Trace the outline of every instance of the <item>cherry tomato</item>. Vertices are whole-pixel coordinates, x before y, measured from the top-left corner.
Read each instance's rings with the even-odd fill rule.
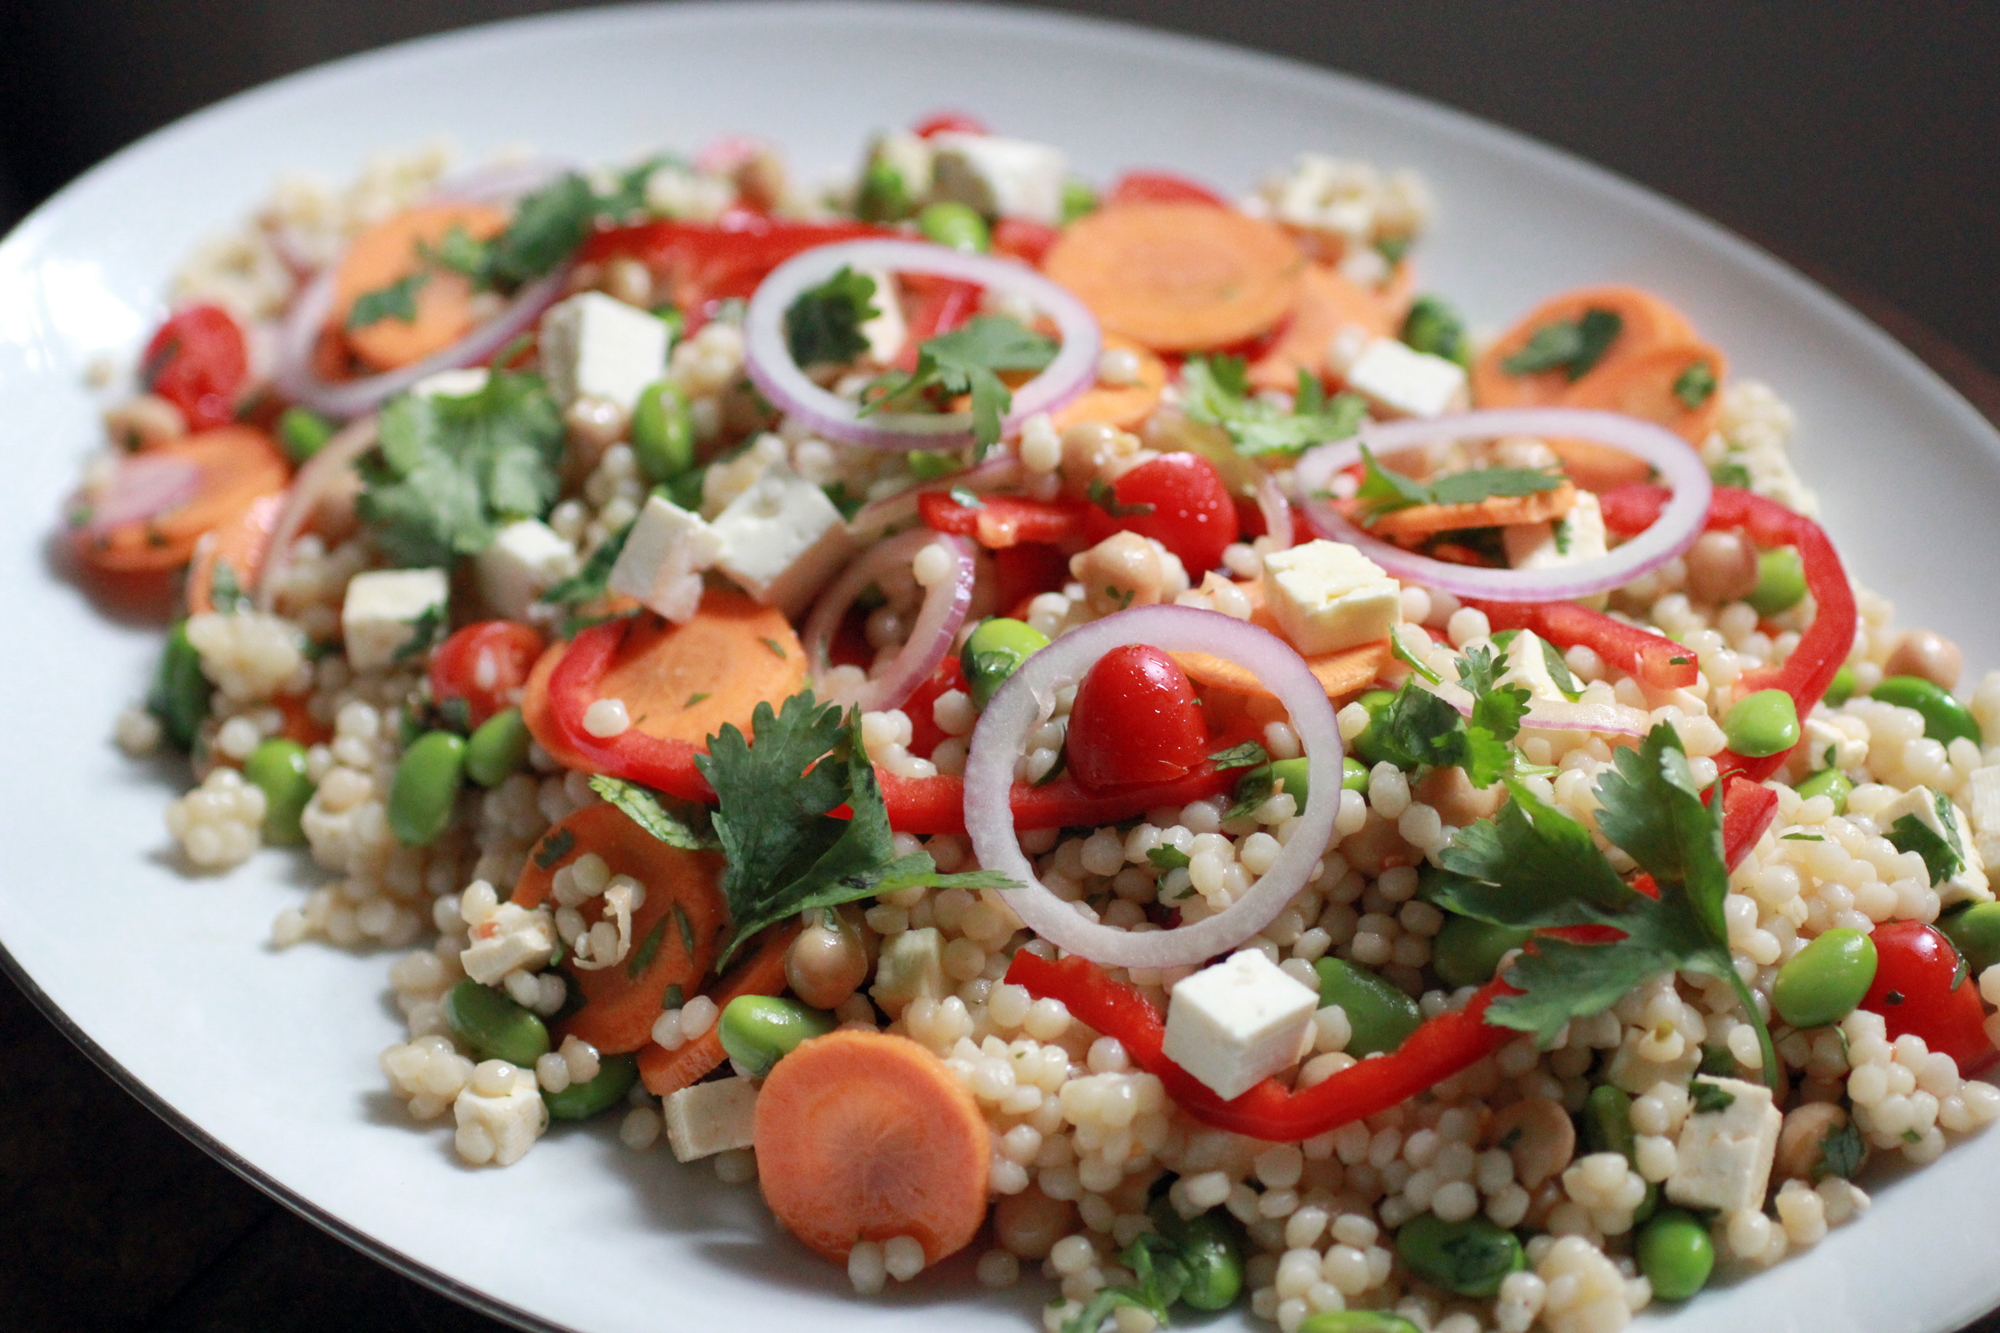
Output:
[[[1114,207],[1122,204],[1145,203],[1192,202],[1228,207],[1227,201],[1213,189],[1192,180],[1171,173],[1151,171],[1128,172],[1116,181],[1101,199],[1101,207]]]
[[[1013,614],[1012,609],[1039,594],[1060,590],[1069,579],[1068,559],[1060,550],[1047,544],[1023,543],[994,551],[994,568],[998,607],[1018,620],[1026,617]]]
[[[984,135],[990,132],[984,123],[966,114],[954,112],[939,112],[919,121],[913,127],[913,133],[922,138],[929,138],[942,133],[957,133],[977,135]]]
[[[450,712],[452,701],[462,701],[469,729],[518,702],[521,689],[544,646],[543,636],[528,626],[505,620],[472,623],[449,636],[433,653],[428,677],[434,706]]]
[[[1043,256],[1060,235],[1059,229],[1030,219],[1015,217],[1004,217],[994,225],[991,238],[992,250],[996,254],[1018,258],[1032,265],[1039,265]]]
[[[1130,643],[1111,650],[1092,667],[1081,682],[1069,717],[1066,756],[1069,773],[1085,788],[1092,789],[1140,783],[1170,781],[1185,775],[1205,760],[1207,749],[1207,729],[1191,682],[1180,666],[1158,648]]]
[[[244,333],[229,314],[216,305],[194,305],[179,310],[160,327],[147,344],[142,360],[144,381],[151,392],[174,403],[185,414],[190,432],[196,433],[234,422],[236,400],[248,378],[248,352]]]
[[[966,682],[958,655],[948,652],[932,676],[922,683],[901,706],[912,724],[912,740],[908,748],[910,754],[928,759],[937,745],[946,738],[947,733],[936,723],[934,715],[937,698],[952,690],[966,690]]]
[[[1220,565],[1224,549],[1235,540],[1240,529],[1236,506],[1218,469],[1206,459],[1193,453],[1175,453],[1156,458],[1122,474],[1114,485],[1115,504],[1108,507],[1093,505],[1087,516],[1088,537],[1094,543],[1124,529],[1157,540],[1180,559],[1191,581],[1198,583],[1204,574]]]
[[[1890,1039],[1906,1034],[1920,1036],[1931,1050],[1950,1054],[1968,1076],[1996,1054],[1984,1030],[1985,1013],[1976,984],[1962,976],[1954,986],[1960,964],[1959,955],[1948,939],[1936,929],[1918,921],[1896,921],[1877,925],[1871,935],[1879,958],[1875,977],[1860,1006],[1884,1016]]]

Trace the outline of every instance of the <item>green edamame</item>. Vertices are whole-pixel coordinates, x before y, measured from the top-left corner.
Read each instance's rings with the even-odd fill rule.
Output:
[[[1493,924],[1447,911],[1443,925],[1433,941],[1432,965],[1442,979],[1453,988],[1482,985],[1493,978],[1502,958],[1510,951],[1522,947],[1530,936],[1528,931]]]
[[[281,737],[262,741],[245,762],[244,775],[248,781],[263,791],[266,799],[266,812],[263,824],[264,841],[274,845],[295,845],[303,841],[301,815],[315,788],[307,773],[306,749],[296,742]]]
[[[976,210],[961,202],[950,200],[941,200],[925,206],[917,215],[917,225],[922,235],[937,244],[967,253],[986,253],[990,248],[990,233],[986,222]]]
[[[1309,795],[1308,761],[1302,756],[1297,758],[1274,761],[1268,765],[1269,775],[1276,782],[1281,782],[1283,791],[1292,796],[1299,810],[1303,810]]]
[[[286,410],[279,418],[276,431],[278,439],[287,457],[296,465],[301,465],[319,452],[335,433],[336,427],[333,422],[306,408],[295,406]]]
[[[1839,769],[1827,768],[1815,772],[1799,783],[1795,790],[1801,798],[1807,799],[1824,794],[1832,800],[1835,815],[1845,814],[1848,799],[1854,785]]]
[[[650,482],[661,483],[687,472],[695,464],[694,431],[690,407],[680,390],[666,381],[658,381],[643,390],[634,408],[630,426],[630,437],[635,456],[643,473]]]
[[[638,1077],[636,1057],[630,1054],[601,1055],[599,1073],[587,1082],[571,1084],[560,1092],[543,1091],[542,1096],[552,1118],[562,1120],[580,1120],[590,1118],[623,1101]]]
[[[1582,1117],[1583,1141],[1590,1152],[1616,1152],[1631,1161],[1636,1149],[1636,1139],[1630,1116],[1631,1096],[1612,1084],[1601,1084],[1592,1088],[1585,1102]]]
[[[856,202],[856,213],[863,221],[880,222],[896,221],[908,216],[914,205],[912,195],[900,171],[885,159],[877,156],[867,163]]]
[[[1914,676],[1898,676],[1885,679],[1872,691],[1870,697],[1895,705],[1914,709],[1924,718],[1926,736],[1948,746],[1952,740],[1962,736],[1983,747],[1982,729],[1967,707],[1947,691],[1926,678]]]
[[[1762,616],[1774,616],[1798,604],[1806,596],[1807,584],[1802,561],[1794,547],[1779,547],[1759,553],[1757,585],[1745,600]]]
[[[1689,1213],[1678,1209],[1665,1209],[1655,1216],[1639,1233],[1635,1248],[1639,1267],[1652,1286],[1654,1295],[1664,1300],[1684,1300],[1696,1294],[1706,1284],[1715,1263],[1714,1245],[1707,1229]]]
[[[526,768],[531,737],[519,708],[509,708],[489,718],[473,731],[466,744],[464,759],[466,774],[483,788],[497,787],[510,776]]]
[[[974,705],[982,710],[994,693],[1032,654],[1048,646],[1049,640],[1039,631],[1022,621],[994,616],[982,622],[968,638],[961,652],[961,664]]]
[[[1339,1311],[1323,1311],[1309,1316],[1298,1326],[1297,1333],[1421,1333],[1419,1327],[1408,1319],[1387,1311],[1375,1310],[1343,1310]]]
[[[1423,1021],[1417,1002],[1391,982],[1371,970],[1334,957],[1322,957],[1314,965],[1319,978],[1320,1006],[1339,1005],[1348,1019],[1351,1034],[1345,1050],[1356,1057],[1396,1050]]]
[[[1353,756],[1343,756],[1343,789],[1365,793],[1368,789],[1370,772],[1368,767]]]
[[[406,846],[424,846],[436,839],[450,821],[463,774],[466,740],[451,732],[433,731],[423,734],[405,750],[394,777],[387,806],[388,823],[398,840]]]
[[[1875,977],[1878,959],[1876,946],[1869,935],[1848,927],[1835,927],[1820,934],[1778,969],[1771,1000],[1779,1017],[1795,1028],[1815,1028],[1839,1022],[1861,1002]]]
[[[175,748],[185,751],[193,747],[202,722],[207,718],[214,689],[201,669],[199,654],[188,639],[185,619],[177,622],[170,629],[147,703],[147,709],[161,724],[166,738]]]
[[[834,1016],[782,997],[743,995],[731,1000],[723,1010],[718,1023],[718,1036],[725,1052],[755,1077],[763,1078],[782,1057],[806,1040],[832,1031],[837,1021]]]
[[[1396,1236],[1397,1253],[1414,1272],[1434,1284],[1459,1295],[1483,1297],[1495,1295],[1506,1276],[1527,1266],[1521,1244],[1514,1234],[1479,1216],[1458,1222],[1447,1222],[1428,1211],[1406,1223]]]
[[[532,1068],[536,1060],[551,1049],[550,1037],[542,1019],[501,992],[467,978],[446,994],[442,1010],[451,1029],[481,1059],[501,1059],[522,1068]]]
[[[1857,678],[1851,667],[1844,664],[1836,671],[1822,697],[1823,701],[1829,708],[1838,707],[1850,699],[1858,686]]]
[[[2000,901],[1973,904],[1939,919],[1937,926],[1954,944],[1965,959],[1971,976],[1976,979],[1986,968],[2000,962]]]
[[[1229,1217],[1216,1209],[1185,1220],[1161,1197],[1147,1209],[1158,1231],[1179,1248],[1187,1280],[1179,1295],[1180,1302],[1196,1310],[1218,1311],[1232,1306],[1243,1289],[1244,1275],[1240,1241]]]
[[[1061,221],[1066,224],[1095,211],[1099,202],[1097,192],[1088,182],[1074,178],[1064,181],[1061,199]]]
[[[1731,707],[1724,723],[1725,738],[1732,751],[1747,757],[1763,757],[1783,753],[1797,744],[1801,734],[1796,704],[1788,692],[1777,689],[1764,689],[1746,695]]]
[[[1359,761],[1368,769],[1372,769],[1375,764],[1391,758],[1383,748],[1377,723],[1390,707],[1396,697],[1393,691],[1373,690],[1360,695],[1358,701],[1369,715],[1369,724],[1351,743],[1350,747]]]

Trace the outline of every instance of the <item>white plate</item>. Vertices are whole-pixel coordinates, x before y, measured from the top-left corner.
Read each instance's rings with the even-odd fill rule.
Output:
[[[297,76],[226,102],[140,142],[61,192],[0,246],[0,424],[10,478],[0,497],[0,590],[15,645],[0,667],[21,774],[9,783],[0,940],[64,1025],[116,1076],[253,1181],[369,1252],[509,1319],[596,1330],[784,1326],[1024,1330],[1039,1327],[1040,1282],[994,1297],[969,1283],[966,1262],[874,1303],[852,1298],[844,1275],[776,1232],[750,1189],[719,1187],[709,1170],[623,1150],[608,1129],[558,1132],[507,1171],[460,1167],[442,1129],[413,1130],[374,1066],[377,1052],[402,1032],[385,990],[385,962],[311,945],[279,955],[266,945],[270,920],[317,876],[296,857],[270,852],[226,879],[189,879],[175,870],[161,822],[168,775],[124,760],[106,740],[115,711],[141,692],[158,645],[153,628],[112,624],[56,577],[46,538],[96,427],[83,369],[100,352],[129,357],[161,312],[165,278],[189,245],[256,203],[282,169],[351,175],[370,151],[449,132],[471,157],[517,142],[596,161],[740,131],[770,136],[812,170],[852,163],[867,133],[941,107],[969,108],[1010,132],[1065,145],[1081,170],[1101,180],[1126,165],[1167,165],[1240,189],[1305,148],[1418,167],[1437,191],[1438,224],[1419,252],[1424,286],[1450,294],[1482,325],[1497,328],[1552,292],[1589,281],[1630,280],[1668,292],[1744,374],[1769,379],[1799,409],[1799,460],[1855,573],[1897,599],[1906,619],[1948,631],[1978,667],[2000,663],[2000,619],[1971,612],[1959,590],[2000,585],[2000,544],[1985,538],[2000,507],[2000,438],[1894,342],[1788,270],[1700,219],[1574,159],[1429,104],[1316,70],[1202,43],[1047,15],[962,8],[762,4],[606,11],[527,21],[406,45]],[[2000,1302],[2000,1273],[1990,1261],[2000,1137],[1990,1135],[1878,1193],[1874,1212],[1768,1276],[1707,1294],[1660,1329],[1934,1333]]]

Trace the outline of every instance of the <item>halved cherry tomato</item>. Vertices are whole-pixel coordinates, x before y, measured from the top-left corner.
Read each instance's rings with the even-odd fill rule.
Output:
[[[1158,541],[1180,559],[1190,579],[1195,582],[1221,564],[1224,549],[1237,538],[1240,527],[1236,506],[1218,469],[1205,458],[1193,453],[1172,453],[1149,461],[1121,475],[1113,486],[1116,514],[1093,504],[1087,516],[1087,535],[1093,543],[1124,529]]]
[[[236,400],[247,381],[249,364],[246,338],[234,319],[218,305],[207,304],[184,307],[164,322],[144,348],[142,377],[149,391],[174,403],[185,415],[190,432],[205,431],[234,421]]]
[[[472,623],[449,636],[431,657],[429,680],[433,703],[443,711],[454,700],[462,701],[468,727],[475,727],[519,701],[522,686],[544,648],[543,636],[526,625],[504,620]]]
[[[994,253],[1021,259],[1030,264],[1038,266],[1043,255],[1060,235],[1059,229],[1044,223],[1021,217],[1003,217],[993,226],[991,244]]]
[[[913,133],[922,138],[929,138],[942,133],[954,133],[982,135],[991,133],[985,124],[972,116],[956,112],[940,112],[918,121],[913,127]]]
[[[1875,977],[1860,1006],[1884,1017],[1890,1039],[1911,1033],[1923,1039],[1929,1049],[1950,1054],[1965,1076],[1990,1061],[1996,1053],[1984,1030],[1984,1008],[1974,979],[1959,975],[1960,957],[1951,942],[1935,928],[1919,921],[1893,921],[1876,926],[1872,934],[1878,960]]]
[[[1069,579],[1068,559],[1062,552],[1047,544],[1029,543],[999,549],[994,552],[994,568],[998,606],[1004,609],[1013,608],[1024,600],[1042,593],[1060,590]]]
[[[971,536],[988,549],[1001,549],[1023,543],[1061,544],[1083,535],[1090,506],[1081,502],[1059,501],[1045,502],[1005,496],[983,496],[978,507],[963,505],[944,492],[926,492],[919,497],[919,511],[925,525],[939,532]]]
[[[1081,682],[1069,717],[1066,757],[1070,773],[1087,789],[1172,780],[1184,776],[1203,762],[1207,752],[1207,729],[1192,684],[1184,670],[1163,651],[1144,644],[1129,644],[1113,649],[1092,666]]]
[[[1219,193],[1200,183],[1175,174],[1155,171],[1133,171],[1121,176],[1102,197],[1100,207],[1113,207],[1131,203],[1194,202],[1226,207],[1228,203]]]

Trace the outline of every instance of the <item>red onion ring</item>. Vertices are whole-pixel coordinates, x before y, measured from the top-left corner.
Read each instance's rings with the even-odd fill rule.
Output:
[[[766,399],[825,438],[886,449],[927,449],[971,442],[970,413],[874,413],[862,417],[858,404],[829,392],[809,379],[791,357],[783,326],[785,313],[800,294],[826,280],[843,267],[929,274],[963,280],[1025,298],[1056,322],[1062,339],[1058,355],[1038,376],[1014,392],[1002,431],[1012,430],[1033,413],[1059,409],[1094,384],[1102,337],[1095,318],[1074,296],[1031,268],[1009,261],[906,240],[860,240],[817,247],[786,261],[766,278],[751,298],[744,325],[747,372]]]
[[[915,519],[919,511],[919,501],[922,494],[964,489],[980,493],[1006,488],[1019,480],[1022,468],[1018,459],[1010,454],[994,456],[972,468],[926,483],[918,484],[862,507],[848,523],[849,534],[858,542],[870,542],[891,529]]]
[[[81,534],[92,538],[127,524],[154,519],[191,501],[202,490],[203,472],[198,464],[177,455],[138,453],[118,458],[107,484],[95,495],[86,494],[82,500],[89,508],[90,516],[80,529]]]
[[[820,597],[806,621],[803,638],[809,666],[818,682],[828,668],[827,648],[850,606],[865,588],[900,567],[906,571],[922,549],[934,544],[944,547],[955,561],[951,577],[930,587],[904,646],[882,674],[871,679],[851,697],[839,700],[867,712],[898,708],[935,670],[951,646],[972,602],[975,571],[972,547],[963,538],[915,528],[873,546],[848,565]]]
[[[1296,471],[1308,518],[1320,534],[1355,546],[1393,576],[1468,597],[1505,601],[1568,601],[1616,588],[1683,553],[1700,534],[1712,492],[1711,478],[1696,452],[1682,438],[1653,423],[1611,412],[1563,408],[1479,411],[1366,426],[1355,438],[1322,445],[1304,455]],[[1592,439],[1638,456],[1657,469],[1674,494],[1656,522],[1643,533],[1603,556],[1558,569],[1530,571],[1479,568],[1439,561],[1376,539],[1348,520],[1324,497],[1335,474],[1360,460],[1362,444],[1379,453],[1442,440],[1489,438],[1514,434]]]
[[[1287,548],[1294,543],[1293,509],[1275,476],[1265,472],[1256,483],[1255,498],[1268,536]]]
[[[255,592],[255,609],[267,613],[273,609],[279,582],[290,562],[292,543],[323,501],[328,497],[357,460],[378,442],[377,418],[369,416],[350,423],[335,435],[299,469],[287,491],[284,505],[273,525]]]
[[[1558,731],[1574,731],[1608,735],[1643,736],[1651,729],[1650,715],[1642,710],[1614,703],[1586,703],[1581,701],[1534,699],[1521,722],[1522,728]],[[1464,716],[1471,717],[1474,702],[1470,693],[1458,685],[1448,682],[1433,688],[1433,692]]]
[[[1025,924],[1038,935],[1065,950],[1105,965],[1147,969],[1196,965],[1243,943],[1276,918],[1311,877],[1331,838],[1339,804],[1343,748],[1334,710],[1319,682],[1291,646],[1267,631],[1217,612],[1169,605],[1130,608],[1081,626],[1030,657],[990,699],[973,734],[964,777],[966,824],[980,865],[1018,880],[1022,887],[1003,891]],[[1058,685],[1079,680],[1104,653],[1127,643],[1146,643],[1171,651],[1207,653],[1231,661],[1254,673],[1288,709],[1308,761],[1308,799],[1296,828],[1269,869],[1244,896],[1217,915],[1169,930],[1137,932],[1087,921],[1039,881],[1028,858],[1021,852],[1010,806],[1015,764],[1027,733],[1043,716]]]

